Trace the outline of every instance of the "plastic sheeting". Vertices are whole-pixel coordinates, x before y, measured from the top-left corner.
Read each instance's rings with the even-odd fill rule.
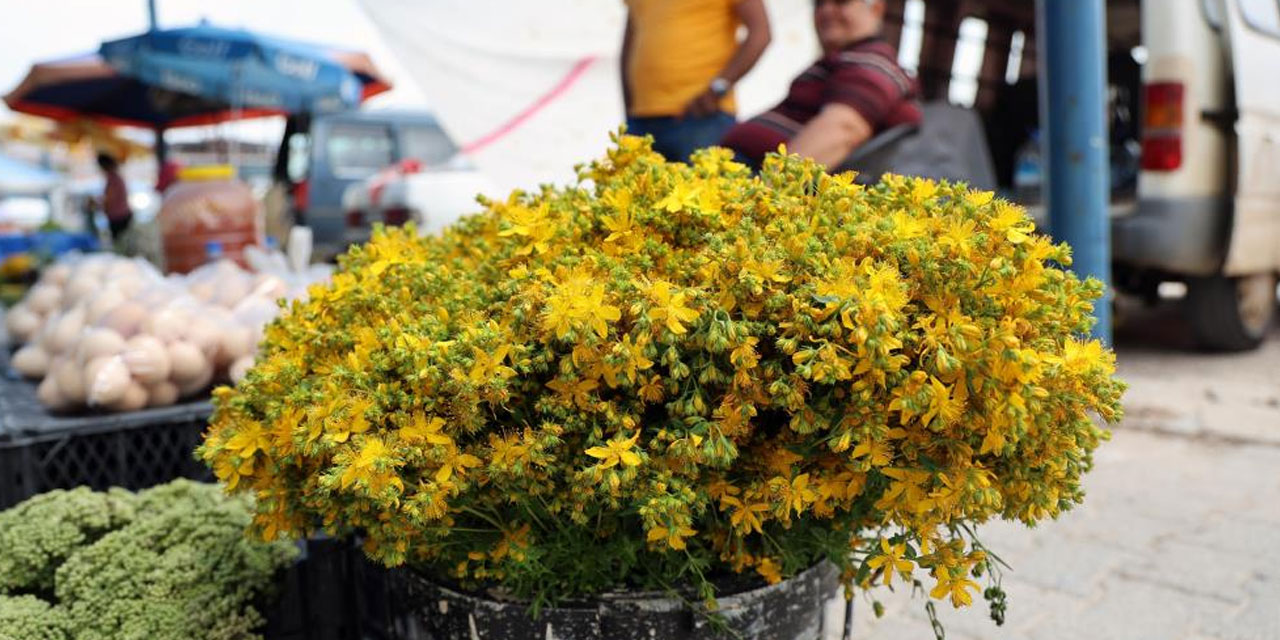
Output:
[[[56,188],[61,183],[61,177],[58,173],[0,154],[0,197],[20,195],[44,195]]]
[[[428,98],[447,132],[462,146],[502,193],[514,187],[529,188],[547,182],[562,184],[573,180],[573,164],[600,156],[608,143],[608,135],[624,121],[620,84],[619,51],[626,13],[622,0],[432,0],[361,0],[361,4],[390,48]],[[738,87],[739,117],[747,117],[775,105],[785,94],[792,78],[816,58],[818,49],[811,22],[812,0],[766,0],[772,22],[773,41],[763,59]]]

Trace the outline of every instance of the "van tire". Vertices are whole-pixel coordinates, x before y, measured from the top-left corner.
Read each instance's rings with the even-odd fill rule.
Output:
[[[1214,276],[1191,279],[1188,283],[1188,315],[1193,335],[1197,344],[1203,348],[1216,351],[1245,351],[1257,348],[1266,337],[1275,321],[1277,313],[1276,278],[1274,274],[1269,273],[1238,277]]]

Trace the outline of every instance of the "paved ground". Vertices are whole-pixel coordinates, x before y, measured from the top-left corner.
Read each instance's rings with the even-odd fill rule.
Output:
[[[1106,640],[1280,640],[1280,333],[1254,354],[1212,355],[1192,352],[1174,303],[1160,308],[1138,312],[1118,334],[1121,375],[1133,385],[1126,399],[1127,419],[1098,451],[1096,469],[1087,477],[1088,499],[1073,512],[1033,530],[1002,523],[985,527],[984,541],[1014,567],[1003,579],[1009,602],[1006,625],[997,628],[987,616],[985,602],[959,613],[940,602],[939,614],[951,639]],[[858,640],[926,640],[933,637],[921,600],[884,592],[885,617],[875,620],[869,606],[858,607]]]

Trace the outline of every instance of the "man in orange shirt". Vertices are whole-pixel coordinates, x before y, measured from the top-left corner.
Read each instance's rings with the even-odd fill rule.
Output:
[[[694,150],[716,144],[733,123],[736,107],[732,87],[754,66],[771,39],[768,17],[762,0],[625,0],[629,12],[621,54],[623,91],[628,133],[654,136],[655,150],[672,160],[686,160]],[[745,38],[738,40],[739,26],[745,26]]]

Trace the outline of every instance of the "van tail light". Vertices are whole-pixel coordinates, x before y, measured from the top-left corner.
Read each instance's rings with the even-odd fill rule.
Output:
[[[307,211],[309,204],[309,180],[303,180],[294,184],[291,193],[295,209],[303,212]]]
[[[384,210],[384,221],[387,226],[401,226],[405,224],[409,221],[409,210],[404,207],[391,207]]]
[[[363,211],[359,210],[351,210],[346,213],[346,225],[350,228],[357,228],[365,226],[365,215]]]
[[[1145,113],[1142,140],[1142,169],[1150,171],[1174,171],[1181,167],[1183,156],[1184,104],[1184,87],[1182,83],[1162,82],[1145,85]]]

